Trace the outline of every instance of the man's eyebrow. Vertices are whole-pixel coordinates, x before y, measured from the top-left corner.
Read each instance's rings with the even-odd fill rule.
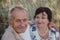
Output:
[[[22,20],[27,19],[29,18],[26,18],[22,19],[16,19],[18,20]]]

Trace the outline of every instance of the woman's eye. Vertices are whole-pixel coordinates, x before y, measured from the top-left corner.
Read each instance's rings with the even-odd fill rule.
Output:
[[[42,19],[45,19],[45,17],[42,17]]]

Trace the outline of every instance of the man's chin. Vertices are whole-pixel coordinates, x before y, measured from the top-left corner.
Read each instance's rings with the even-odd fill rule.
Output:
[[[26,30],[17,32],[18,34],[26,32],[24,31]]]

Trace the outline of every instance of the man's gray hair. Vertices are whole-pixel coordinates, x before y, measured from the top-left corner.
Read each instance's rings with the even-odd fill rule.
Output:
[[[17,9],[26,11],[27,13],[27,10],[25,8],[21,7],[17,6],[19,7],[15,7],[9,10],[8,13],[8,19],[10,19],[12,15],[12,12]]]

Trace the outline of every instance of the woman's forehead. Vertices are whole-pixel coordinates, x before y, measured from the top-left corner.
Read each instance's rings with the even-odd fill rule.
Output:
[[[42,12],[37,15],[38,16],[39,14],[39,16],[43,15],[41,16],[47,16],[47,13],[46,12]]]
[[[47,13],[45,12],[43,12],[42,15],[47,16]]]

